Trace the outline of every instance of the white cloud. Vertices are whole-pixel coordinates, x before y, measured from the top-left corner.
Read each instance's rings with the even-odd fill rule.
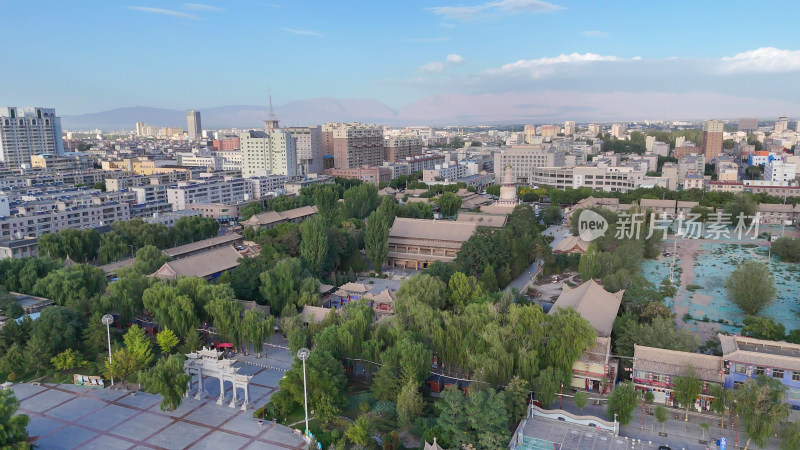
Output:
[[[417,70],[422,73],[440,73],[444,71],[445,65],[443,62],[435,61],[436,62],[431,62],[419,67]]]
[[[739,53],[731,57],[722,57],[722,72],[747,72],[770,73],[787,72],[800,71],[800,51],[796,50],[784,50],[771,47],[757,48],[759,49]]]
[[[451,37],[447,36],[442,36],[444,37],[426,38],[415,38],[405,39],[404,42],[423,43],[430,43],[443,42],[451,39]]]
[[[526,13],[539,13],[563,9],[561,6],[550,3],[540,0],[500,0],[471,6],[442,6],[427,8],[435,14],[442,16],[447,19],[464,21],[476,19],[480,16],[493,15],[512,15]]]
[[[465,60],[464,59],[463,57],[457,54],[449,54],[446,59],[446,63],[456,65],[463,64]]]
[[[196,15],[179,11],[170,10],[159,8],[146,7],[138,6],[128,6],[127,9],[132,10],[148,13],[169,16],[179,18],[194,20],[199,20],[200,18]]]
[[[440,73],[444,72],[446,68],[456,65],[464,64],[465,60],[461,55],[455,54],[448,54],[444,62],[438,61],[431,62],[419,67],[418,72],[430,74],[433,73]]]
[[[554,72],[554,67],[559,65],[589,63],[594,62],[622,61],[622,59],[615,56],[607,55],[607,56],[591,53],[581,54],[577,53],[563,54],[558,56],[527,60],[523,59],[503,65],[500,69],[492,69],[488,73],[508,73],[522,71],[526,71],[530,72],[532,76],[537,77]]]
[[[193,3],[183,3],[183,7],[186,9],[200,11],[220,12],[224,11],[223,9],[215,6],[203,4]]]
[[[302,30],[287,28],[280,28],[281,30],[292,34],[319,37],[323,37],[323,35],[317,32],[309,30]]]
[[[609,33],[607,32],[596,30],[589,30],[581,32],[581,35],[592,38],[602,38],[608,36]]]

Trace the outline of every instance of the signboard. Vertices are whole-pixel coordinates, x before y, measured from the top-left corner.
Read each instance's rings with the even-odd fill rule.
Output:
[[[720,440],[720,450],[726,450],[727,443],[727,439],[726,437],[722,437]]]
[[[82,375],[78,374],[74,374],[73,378],[74,380],[74,384],[77,385],[89,387],[104,387],[104,382],[102,377]]]

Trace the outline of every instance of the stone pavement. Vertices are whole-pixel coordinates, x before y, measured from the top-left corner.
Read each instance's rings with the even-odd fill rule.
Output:
[[[246,411],[216,405],[219,383],[206,383],[207,397],[197,400],[192,396],[185,398],[179,408],[171,412],[161,412],[159,404],[162,397],[139,392],[132,396],[129,391],[86,387],[71,385],[33,384],[16,384],[12,388],[20,402],[20,411],[30,416],[29,435],[38,437],[37,445],[41,448],[52,449],[94,448],[102,449],[155,448],[180,449],[186,448],[199,449],[305,449],[306,443],[288,427],[267,422],[260,426],[252,416],[254,410],[266,403],[270,395],[276,391],[283,372],[267,369],[250,364],[239,364],[241,374],[255,375],[249,387],[254,406]],[[269,348],[270,358],[238,357],[272,367],[289,368],[291,360],[286,350]],[[230,397],[230,384],[226,383],[226,391]]]

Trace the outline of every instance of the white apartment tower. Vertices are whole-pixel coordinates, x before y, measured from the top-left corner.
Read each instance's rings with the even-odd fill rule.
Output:
[[[576,126],[574,121],[565,121],[564,130],[564,135],[567,136],[574,136],[574,135],[576,131]]]
[[[782,133],[788,130],[788,118],[784,116],[783,116],[779,118],[779,120],[775,122],[774,127],[774,132],[777,134]]]
[[[619,139],[623,139],[624,137],[624,126],[620,124],[613,124],[611,128],[611,135],[616,138]]]
[[[31,164],[31,155],[46,154],[64,155],[64,150],[60,118],[56,116],[55,109],[36,107],[23,108],[11,107],[0,107],[0,161],[14,169],[20,168],[24,164]]]
[[[263,131],[252,130],[240,134],[240,147],[242,155],[242,176],[246,178],[271,175],[282,175],[293,177],[298,175],[296,143],[296,139],[287,130],[273,129],[269,135]]]
[[[296,139],[297,167],[298,175],[319,174],[323,174],[323,161],[322,156],[323,152],[322,135],[322,129],[320,125],[315,127],[287,127],[285,130],[291,134]]]
[[[202,129],[200,111],[191,110],[187,112],[187,122],[188,136],[190,140],[194,141],[201,137]]]

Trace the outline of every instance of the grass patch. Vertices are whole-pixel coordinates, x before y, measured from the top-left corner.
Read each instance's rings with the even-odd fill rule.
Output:
[[[702,286],[695,284],[689,284],[686,288],[687,290],[692,292],[703,289],[703,286]]]

